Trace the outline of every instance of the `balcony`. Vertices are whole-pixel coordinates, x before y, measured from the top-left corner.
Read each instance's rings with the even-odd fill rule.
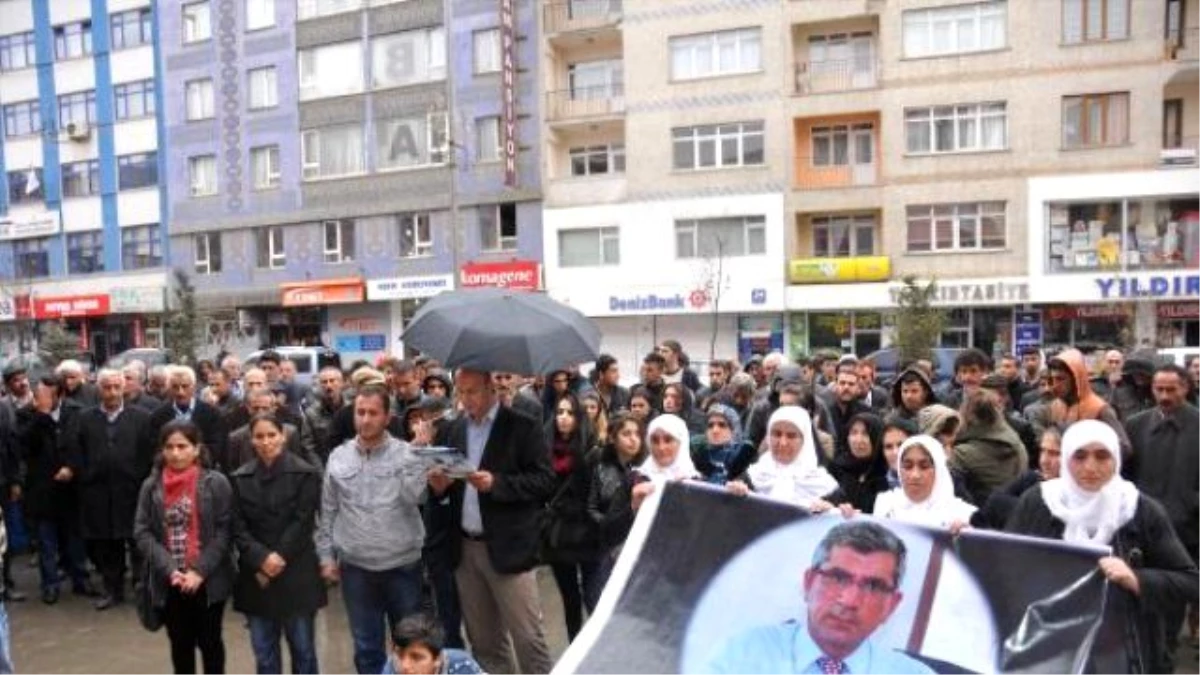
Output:
[[[876,162],[814,166],[811,156],[802,156],[797,158],[797,166],[801,167],[797,172],[795,189],[805,191],[852,187],[875,186],[879,181],[878,166]]]
[[[1186,167],[1195,167],[1200,166],[1200,137],[1177,137],[1168,139],[1160,153],[1160,166],[1165,168]]]
[[[544,30],[547,35],[603,30],[616,27],[619,23],[622,15],[622,0],[559,0],[546,3],[544,7]]]
[[[600,119],[623,116],[625,111],[623,85],[614,84],[592,87],[576,87],[572,89],[547,92],[546,99],[547,120],[551,122],[568,122],[578,120],[594,121]]]
[[[804,95],[870,89],[877,87],[880,68],[879,61],[872,59],[850,59],[844,60],[805,62],[797,63],[795,67],[795,94]]]
[[[1193,27],[1168,29],[1165,39],[1165,55],[1168,60],[1184,63],[1190,63],[1194,64],[1200,61],[1200,26],[1191,26]]]

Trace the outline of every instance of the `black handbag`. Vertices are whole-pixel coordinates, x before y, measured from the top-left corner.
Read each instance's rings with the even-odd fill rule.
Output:
[[[151,563],[147,559],[143,564],[144,569],[140,586],[135,589],[135,605],[138,618],[143,628],[150,632],[156,632],[162,628],[164,623],[164,608],[155,605],[152,591],[151,590],[152,578]]]

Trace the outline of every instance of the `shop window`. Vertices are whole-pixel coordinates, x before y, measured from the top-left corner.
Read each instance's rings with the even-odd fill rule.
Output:
[[[1180,198],[1130,198],[1117,200],[1054,202],[1048,206],[1048,251],[1047,268],[1050,272],[1200,268],[1200,200],[1195,197]]]

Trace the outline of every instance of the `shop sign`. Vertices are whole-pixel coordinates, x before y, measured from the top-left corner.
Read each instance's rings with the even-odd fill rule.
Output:
[[[1190,273],[1186,274],[1157,275],[1149,277],[1119,277],[1101,278],[1095,280],[1103,299],[1151,297],[1200,297],[1200,274]]]
[[[517,131],[518,115],[516,109],[517,48],[516,47],[515,0],[500,0],[501,75],[502,147],[504,166],[504,183],[506,187],[517,187]]]
[[[281,304],[285,307],[360,303],[364,301],[365,288],[361,279],[352,278],[282,284],[280,288],[282,292]]]
[[[17,318],[17,298],[9,296],[0,296],[0,321],[15,321]]]
[[[869,257],[795,259],[789,262],[789,279],[792,284],[837,283],[885,281],[890,278],[890,259],[886,256],[873,256]]]
[[[535,261],[514,260],[506,262],[470,263],[463,266],[461,270],[461,286],[465,288],[486,287],[496,287],[522,291],[534,291],[540,289],[540,264]]]
[[[432,297],[444,291],[453,289],[453,274],[408,277],[368,281],[367,296],[369,300],[397,300],[416,299]]]
[[[1026,348],[1036,348],[1041,346],[1043,342],[1043,329],[1042,314],[1040,310],[1032,310],[1015,312],[1014,335],[1015,352],[1018,354]]]
[[[957,305],[991,303],[1022,303],[1029,302],[1029,284],[1025,282],[972,282],[938,281],[933,303],[943,305]],[[890,296],[893,304],[898,304],[902,288],[897,286],[889,289]]]
[[[76,317],[103,316],[110,314],[110,297],[106,294],[97,294],[93,295],[52,297],[39,297],[34,299],[34,319],[52,319]]]
[[[1092,319],[1117,319],[1128,318],[1131,314],[1129,306],[1118,304],[1110,304],[1106,305],[1078,305],[1052,306],[1046,310],[1047,320]]]
[[[144,287],[140,288],[113,288],[109,294],[112,313],[142,313],[147,312],[158,313],[164,311],[165,307],[163,288]]]
[[[337,330],[348,333],[369,333],[379,330],[379,321],[371,317],[347,317],[337,321]]]
[[[642,312],[649,313],[665,311],[676,311],[703,310],[710,303],[710,297],[707,291],[700,289],[696,289],[685,295],[681,293],[670,295],[647,294],[624,297],[609,296],[609,310],[613,312]]]
[[[376,352],[383,351],[386,346],[386,336],[382,334],[352,334],[348,335],[339,335],[335,337],[334,349],[339,352]]]
[[[59,215],[57,211],[42,211],[20,218],[7,217],[0,220],[0,240],[11,240],[50,235],[59,232]]]
[[[1157,314],[1158,318],[1175,320],[1182,319],[1196,319],[1200,318],[1200,303],[1194,302],[1176,302],[1174,303],[1160,303],[1157,307]]]

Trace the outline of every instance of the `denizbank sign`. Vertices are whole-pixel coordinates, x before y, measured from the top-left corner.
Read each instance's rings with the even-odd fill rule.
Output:
[[[667,310],[683,310],[687,309],[685,298],[680,294],[669,296],[661,296],[654,294],[625,297],[609,296],[609,310],[615,312],[651,312]]]

